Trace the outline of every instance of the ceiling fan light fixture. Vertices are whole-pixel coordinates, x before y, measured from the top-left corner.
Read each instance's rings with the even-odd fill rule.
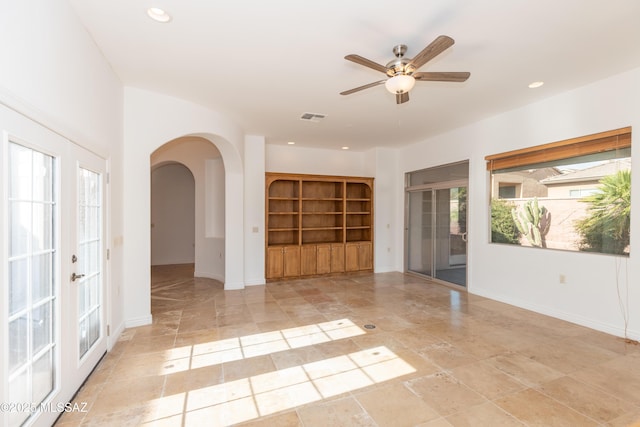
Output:
[[[147,9],[147,13],[150,18],[157,22],[163,23],[167,23],[171,21],[172,17],[164,10],[160,8],[154,7],[150,7],[152,8]]]
[[[388,91],[393,94],[397,94],[406,93],[410,91],[414,87],[415,83],[415,78],[412,76],[404,74],[400,74],[394,76],[390,78],[385,82],[385,86]]]

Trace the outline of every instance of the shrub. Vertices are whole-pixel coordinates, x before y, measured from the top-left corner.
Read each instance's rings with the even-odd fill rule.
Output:
[[[576,222],[576,230],[581,235],[580,250],[614,254],[625,254],[630,241],[631,183],[631,170],[622,170],[614,174],[604,177],[600,182],[599,191],[580,200],[590,205],[587,209],[588,216]]]
[[[506,200],[492,199],[491,204],[491,242],[498,243],[520,244],[520,233],[514,221],[511,213],[515,206],[514,204]]]

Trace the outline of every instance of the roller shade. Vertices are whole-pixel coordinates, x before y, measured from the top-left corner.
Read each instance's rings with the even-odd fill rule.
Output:
[[[555,161],[557,160],[623,149],[631,147],[631,126],[614,130],[570,139],[512,151],[486,156],[487,170],[493,171]]]

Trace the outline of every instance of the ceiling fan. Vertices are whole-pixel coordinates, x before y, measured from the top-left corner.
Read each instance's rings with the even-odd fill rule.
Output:
[[[464,82],[469,78],[470,72],[415,72],[421,67],[454,44],[454,40],[450,37],[441,35],[427,46],[412,59],[408,59],[404,57],[407,49],[407,45],[398,45],[393,48],[393,52],[396,58],[392,60],[384,66],[356,54],[346,55],[345,59],[386,74],[389,78],[341,92],[340,95],[348,95],[369,88],[384,84],[388,91],[396,95],[396,103],[400,104],[409,101],[409,92],[413,87],[416,81],[431,81]]]

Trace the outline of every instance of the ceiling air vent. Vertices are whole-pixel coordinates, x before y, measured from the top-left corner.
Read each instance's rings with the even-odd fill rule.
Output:
[[[327,116],[324,114],[312,113],[306,112],[301,115],[300,119],[304,121],[318,122],[325,118]]]

